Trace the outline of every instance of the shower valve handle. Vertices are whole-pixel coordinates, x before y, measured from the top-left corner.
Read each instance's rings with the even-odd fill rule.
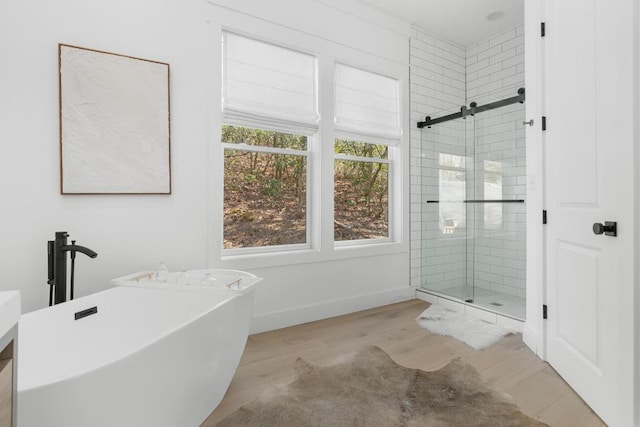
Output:
[[[599,235],[604,234],[608,236],[617,236],[617,222],[605,221],[605,224],[599,223],[594,223],[592,228],[595,235]]]

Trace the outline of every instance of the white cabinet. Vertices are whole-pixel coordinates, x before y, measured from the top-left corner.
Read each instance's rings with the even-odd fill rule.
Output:
[[[17,343],[18,333],[18,323],[20,315],[20,296],[18,291],[8,291],[6,292],[0,292],[0,427],[15,427],[17,423],[17,355],[18,347]]]

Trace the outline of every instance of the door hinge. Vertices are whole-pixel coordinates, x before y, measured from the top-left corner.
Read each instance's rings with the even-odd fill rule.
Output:
[[[542,224],[546,225],[547,223],[547,210],[543,210],[542,213]]]
[[[545,37],[546,33],[545,22],[541,22],[541,37]]]
[[[544,131],[548,130],[547,129],[546,120],[546,116],[542,116],[541,124],[543,132]]]
[[[543,306],[543,310],[542,315],[543,313],[543,319],[547,319],[548,312],[547,311],[547,306],[545,303]]]

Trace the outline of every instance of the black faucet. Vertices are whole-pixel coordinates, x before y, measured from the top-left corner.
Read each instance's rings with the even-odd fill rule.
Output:
[[[70,298],[74,299],[74,286],[75,258],[76,252],[80,252],[92,258],[96,257],[97,253],[86,247],[78,245],[73,240],[69,246],[66,238],[69,236],[67,232],[55,232],[55,241],[48,241],[48,268],[50,291],[49,305],[58,304],[67,301],[67,251],[71,254]],[[55,299],[53,298],[55,290]]]

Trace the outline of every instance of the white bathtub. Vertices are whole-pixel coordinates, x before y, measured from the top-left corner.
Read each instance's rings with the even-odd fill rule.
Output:
[[[210,289],[225,293],[239,294],[244,295],[253,291],[254,286],[262,280],[262,279],[248,272],[238,270],[224,269],[203,269],[199,270],[191,270],[184,272],[174,272],[168,273],[166,282],[162,283],[157,282],[156,272],[150,271],[143,271],[114,279],[110,282],[116,286],[130,286],[148,288],[156,288],[180,290],[195,291],[203,289]]]
[[[119,286],[108,290],[24,315],[19,322],[18,381],[18,418],[20,427],[154,426],[183,427],[199,426],[221,401],[236,370],[247,339],[253,308],[253,292],[222,292],[218,290],[190,287],[189,291],[154,287]],[[74,321],[74,312],[97,306],[97,313]]]

